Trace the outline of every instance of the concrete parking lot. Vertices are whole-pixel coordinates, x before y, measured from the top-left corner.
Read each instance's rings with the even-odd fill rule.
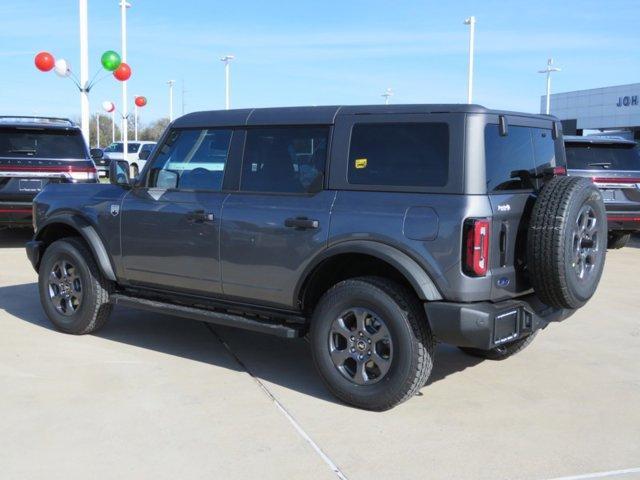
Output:
[[[53,331],[40,308],[36,279],[21,247],[30,235],[25,231],[0,231],[0,479],[133,479],[250,478],[447,479],[640,478],[640,240],[624,250],[609,252],[604,276],[595,298],[573,317],[542,332],[530,348],[504,362],[479,361],[449,346],[438,346],[435,372],[420,395],[388,413],[365,412],[338,403],[327,393],[312,367],[307,342],[283,340],[232,329],[209,328],[203,323],[117,308],[105,328],[96,335],[76,337]]]

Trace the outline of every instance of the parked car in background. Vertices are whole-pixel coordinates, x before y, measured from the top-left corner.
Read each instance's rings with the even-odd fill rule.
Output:
[[[90,156],[80,128],[68,119],[43,117],[5,117],[0,117],[0,226],[30,226],[32,217],[32,200],[46,185],[65,183],[94,183],[98,180],[96,168]]]
[[[129,162],[131,170],[132,177],[136,177],[146,164],[146,160],[156,144],[156,142],[146,141],[132,141],[128,143],[128,153],[125,158],[123,154],[123,142],[114,142],[104,149],[104,164],[108,172],[108,166],[111,160],[125,160]]]
[[[608,221],[608,247],[614,249],[623,248],[628,242],[632,233],[640,231],[640,150],[635,142],[617,136],[564,136],[569,175],[580,176],[590,178],[602,191],[607,211]]]

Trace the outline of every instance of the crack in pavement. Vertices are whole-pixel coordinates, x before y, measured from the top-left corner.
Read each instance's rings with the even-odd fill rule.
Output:
[[[346,476],[342,471],[310,436],[287,410],[271,392],[263,382],[253,374],[251,370],[246,365],[231,348],[229,344],[224,339],[209,323],[202,322],[204,325],[221,344],[226,349],[229,354],[238,364],[254,381],[268,398],[273,402],[276,407],[285,417],[291,424],[302,438],[307,442],[340,480],[348,480]]]

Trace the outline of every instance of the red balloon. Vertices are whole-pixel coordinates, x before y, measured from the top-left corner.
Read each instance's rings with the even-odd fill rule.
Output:
[[[47,52],[39,52],[35,57],[34,62],[36,67],[41,71],[45,72],[49,71],[53,69],[55,65],[55,61],[54,56]]]
[[[147,104],[147,100],[146,97],[142,96],[138,96],[136,97],[135,98],[135,104],[139,107],[143,107]]]
[[[118,68],[113,72],[114,77],[118,80],[120,81],[124,81],[128,80],[131,76],[131,69],[128,64],[122,62]]]

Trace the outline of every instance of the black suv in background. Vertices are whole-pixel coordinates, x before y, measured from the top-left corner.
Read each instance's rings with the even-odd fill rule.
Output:
[[[566,176],[564,147],[559,122],[552,117],[490,110],[476,105],[360,106],[251,109],[191,113],[171,123],[139,176],[130,182],[128,162],[111,161],[110,184],[76,186],[50,185],[35,199],[36,232],[26,251],[39,276],[40,299],[45,313],[59,330],[80,335],[97,330],[107,321],[114,303],[288,337],[309,336],[314,362],[327,387],[343,401],[367,409],[384,410],[412,397],[426,382],[433,368],[435,341],[454,344],[473,356],[501,360],[529,346],[540,329],[568,317],[591,298],[600,280],[606,253],[606,215],[601,193],[589,179]]]
[[[32,200],[46,185],[56,183],[95,183],[97,179],[96,168],[88,153],[80,128],[67,119],[32,117],[6,117],[0,117],[0,226],[31,226],[32,208]]]
[[[608,247],[614,249],[622,248],[627,244],[632,233],[640,231],[640,151],[636,142],[619,137],[618,136],[564,136],[569,174],[590,178],[602,191],[608,218]]]

